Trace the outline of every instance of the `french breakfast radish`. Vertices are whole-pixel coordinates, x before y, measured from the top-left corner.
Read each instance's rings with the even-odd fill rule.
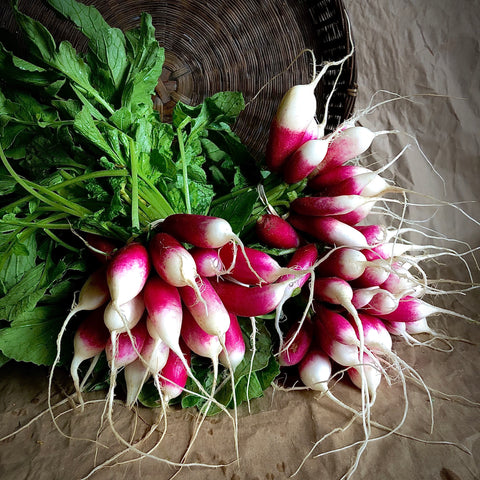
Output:
[[[107,281],[112,303],[116,307],[127,302],[137,296],[142,290],[148,277],[150,270],[150,262],[147,250],[144,246],[136,242],[132,242],[118,250],[107,266]]]
[[[360,277],[363,273],[367,264],[366,256],[359,250],[351,248],[341,247],[329,252],[327,254],[320,258],[316,268],[316,273],[320,276],[336,276],[343,279],[343,280],[350,281]]]
[[[197,282],[198,275],[195,262],[192,256],[189,252],[176,238],[169,234],[161,232],[154,235],[149,244],[149,251],[154,269],[161,279],[175,287],[180,287],[188,285],[197,289]]]
[[[293,200],[290,206],[293,211],[299,214],[311,216],[324,216],[341,215],[346,214],[366,205],[374,204],[379,198],[377,197],[365,197],[361,195],[340,195],[338,196],[313,196],[299,197]]]
[[[324,159],[318,167],[313,171],[313,176],[322,171],[343,165],[348,161],[353,159],[365,152],[371,145],[376,136],[383,132],[376,133],[365,127],[359,126],[355,126],[346,129],[333,136]]]
[[[221,299],[226,309],[231,313],[244,317],[253,317],[270,313],[279,305],[283,298],[288,282],[284,282],[262,285],[264,286],[246,286],[228,281],[224,280],[212,281],[211,283]]]
[[[181,298],[185,306],[199,325],[206,333],[216,336],[223,342],[226,333],[230,325],[230,318],[229,313],[217,291],[212,287],[212,283],[206,278],[200,278],[201,285],[201,294],[204,302],[199,302],[196,292],[192,287],[186,286],[179,289]]]
[[[220,218],[211,216],[181,213],[171,215],[165,218],[160,225],[161,231],[171,235],[181,242],[188,243],[196,247],[209,248],[219,248],[228,243],[233,241],[239,243],[241,243],[237,235],[234,233],[230,224],[227,220]]]
[[[107,305],[104,311],[104,322],[109,331],[119,333],[126,332],[134,327],[141,319],[145,311],[145,306],[142,292],[125,303],[124,303],[116,307],[111,300]]]
[[[351,247],[364,248],[368,246],[365,236],[355,228],[332,217],[323,217],[303,215],[292,212],[289,216],[288,220],[294,227],[303,232],[307,233],[316,239],[328,244],[339,246],[346,246]]]
[[[257,220],[255,228],[257,236],[262,243],[270,247],[285,249],[296,248],[300,245],[300,236],[292,226],[284,219],[277,214],[262,214]]]
[[[297,289],[301,289],[310,278],[314,272],[313,268],[317,259],[318,253],[317,247],[313,243],[309,243],[298,248],[291,257],[287,265],[287,269],[299,271],[299,275],[291,273],[283,276],[279,279],[280,283],[287,283],[281,300],[276,307],[275,323],[275,327],[279,337],[279,349],[280,353],[285,349],[290,348],[291,343],[295,341],[295,333],[290,337],[285,345],[283,343],[283,333],[280,327],[280,320],[282,313],[284,303],[294,294]],[[298,324],[298,330],[302,327],[304,320],[311,305],[311,298],[305,309],[304,314]]]
[[[117,335],[115,343],[110,335],[105,348],[106,356],[112,371],[124,366],[132,362],[138,358],[138,354],[142,349],[148,334],[146,326],[144,322],[140,322],[128,332],[123,332]]]
[[[160,387],[162,391],[163,398],[166,403],[182,394],[187,382],[188,376],[187,370],[185,364],[189,366],[191,361],[190,351],[181,339],[181,351],[184,358],[182,361],[174,351],[170,350],[167,361],[158,377]]]
[[[299,364],[303,360],[309,349],[311,344],[313,333],[313,328],[310,320],[305,320],[301,326],[297,322],[291,326],[285,338],[285,343],[288,347],[280,351],[279,354],[278,359],[280,366],[291,366]]]
[[[76,331],[73,342],[74,355],[70,367],[70,372],[79,401],[83,406],[78,372],[78,368],[83,361],[99,356],[101,352],[105,349],[109,336],[109,332],[103,321],[103,309],[99,308],[90,312],[88,316],[81,322]]]
[[[299,375],[304,385],[313,390],[324,392],[328,392],[328,383],[331,377],[332,367],[330,359],[324,352],[319,349],[310,349],[300,363],[299,368]]]
[[[77,313],[81,311],[94,311],[98,309],[108,301],[109,297],[109,291],[105,268],[101,267],[88,276],[79,293],[78,301],[71,309],[63,323],[57,336],[56,343],[56,355],[50,371],[48,385],[48,400],[49,410],[51,407],[51,392],[54,370],[60,360],[61,352],[61,347],[63,336],[72,317]],[[80,391],[75,384],[77,392]],[[58,427],[54,419],[55,426]],[[75,368],[74,373],[77,372]]]
[[[248,284],[257,284],[272,283],[276,281],[282,274],[286,273],[287,269],[283,269],[275,259],[267,253],[257,249],[246,247],[238,253],[236,247],[233,243],[229,243],[218,249],[220,259],[226,270],[229,276],[241,283]]]
[[[321,163],[325,156],[329,143],[328,139],[312,139],[305,142],[296,150],[291,155],[284,164],[282,175],[286,183],[293,184],[299,182],[308,177],[315,168]]]
[[[321,77],[319,74],[311,83],[303,85],[296,85],[290,88],[284,95],[278,107],[275,115],[271,123],[265,156],[266,164],[269,170],[276,172],[280,171],[288,157],[299,148],[302,144],[310,139],[306,131],[311,131],[311,138],[316,138],[316,133],[311,128],[315,115],[317,104],[314,91]]]
[[[226,272],[219,255],[219,250],[214,248],[207,248],[195,247],[189,250],[195,262],[197,271],[200,276],[209,278],[210,277],[221,275]]]
[[[236,315],[230,313],[230,324],[225,336],[225,348],[220,352],[219,359],[220,363],[228,368],[229,362],[234,372],[245,356],[246,347],[241,328]]]
[[[152,275],[148,280],[144,288],[143,296],[146,309],[148,313],[146,323],[149,335],[155,339],[160,339],[171,349],[175,351],[178,355],[180,350],[179,343],[183,311],[179,292],[177,288],[169,284],[156,275]]]
[[[370,170],[365,167],[357,165],[343,165],[318,173],[315,177],[310,178],[307,184],[308,188],[314,191],[328,192],[331,187],[335,188],[336,185],[354,176],[364,173],[368,173]]]

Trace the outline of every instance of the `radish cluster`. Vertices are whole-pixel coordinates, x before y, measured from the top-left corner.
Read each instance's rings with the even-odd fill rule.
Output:
[[[112,396],[118,371],[123,368],[127,391],[126,402],[129,407],[136,402],[142,386],[152,377],[161,400],[165,403],[183,393],[189,375],[204,395],[211,400],[215,389],[209,394],[198,383],[188,365],[191,354],[211,359],[216,376],[219,364],[234,371],[244,358],[246,347],[237,316],[254,317],[271,313],[292,295],[295,283],[305,282],[309,275],[307,270],[317,258],[317,249],[299,248],[289,264],[283,267],[270,255],[257,249],[244,247],[232,231],[229,223],[220,218],[188,214],[177,214],[166,218],[145,245],[137,241],[127,244],[110,255],[105,264],[89,278],[82,289],[79,302],[67,319],[81,309],[92,310],[76,330],[71,371],[78,397],[82,402],[78,366],[85,360],[97,361],[101,353],[105,352],[111,370],[110,387]],[[305,251],[309,259],[307,263],[299,261],[299,255],[305,257]]]
[[[383,363],[399,364],[400,360],[392,351],[392,335],[400,336],[412,343],[412,333],[435,333],[428,327],[427,317],[437,313],[458,314],[437,308],[420,298],[429,291],[426,276],[420,264],[425,257],[415,257],[411,252],[425,248],[402,240],[400,231],[381,224],[369,224],[367,218],[375,204],[387,193],[406,192],[401,188],[391,185],[381,175],[352,161],[369,149],[376,136],[391,132],[384,131],[374,132],[350,120],[341,125],[332,134],[324,135],[304,97],[306,92],[314,98],[314,82],[306,86],[292,88],[284,97],[272,122],[266,155],[266,167],[288,183],[305,182],[303,194],[291,201],[289,209],[282,217],[271,211],[258,219],[256,227],[257,236],[269,246],[279,248],[297,248],[301,245],[319,243],[326,248],[314,261],[314,280],[305,291],[305,312],[301,318],[286,323],[291,327],[280,344],[278,359],[283,367],[297,367],[300,378],[307,387],[326,392],[332,373],[332,364],[345,369],[353,384],[367,391],[372,403],[384,372]]]

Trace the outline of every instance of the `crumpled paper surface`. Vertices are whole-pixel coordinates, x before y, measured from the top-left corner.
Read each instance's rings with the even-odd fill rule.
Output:
[[[373,130],[400,130],[398,134],[378,136],[366,161],[383,165],[408,144],[412,145],[384,175],[400,185],[426,195],[407,195],[412,203],[438,205],[433,207],[410,206],[405,217],[418,220],[449,238],[467,243],[445,241],[444,246],[461,251],[480,245],[480,226],[466,216],[479,219],[480,139],[480,47],[477,33],[480,26],[480,11],[476,2],[439,0],[344,1],[351,20],[356,48],[358,75],[357,110],[397,96],[409,96],[377,107],[358,121]],[[443,315],[432,318],[431,327],[450,336],[465,338],[478,344],[452,341],[454,349],[450,354],[424,347],[412,347],[397,339],[393,350],[431,386],[434,424],[432,428],[430,404],[424,387],[407,380],[408,411],[398,435],[372,428],[371,438],[386,437],[369,443],[352,478],[469,480],[480,477],[480,407],[466,401],[480,402],[478,374],[480,328],[462,319]],[[318,439],[349,422],[350,414],[328,399],[307,391],[286,392],[269,390],[263,398],[251,402],[251,411],[240,408],[238,429],[240,465],[229,464],[235,460],[232,423],[224,414],[205,421],[188,461],[225,466],[215,468],[189,467],[179,472],[177,479],[279,480],[290,478]],[[94,467],[123,449],[106,426],[99,431],[103,405],[101,392],[88,397],[85,413],[67,411],[56,420],[63,435],[56,430],[47,411],[47,370],[26,365],[8,365],[0,370],[0,437],[8,434],[43,412],[29,427],[0,444],[0,479],[83,479]],[[342,478],[352,463],[360,445],[350,446],[364,438],[362,426],[358,421],[345,431],[335,431],[315,449],[294,479]],[[167,430],[162,443],[151,454],[177,462],[188,445],[196,417],[190,411],[169,410]],[[383,380],[372,413],[372,419],[392,428],[402,422],[406,401],[400,380],[394,379],[390,386]],[[177,470],[166,463],[147,458],[95,472],[92,479],[128,478],[167,479]],[[135,422],[135,415],[120,404],[115,405],[114,422],[123,437],[138,439],[157,418],[158,412],[141,409]],[[431,299],[437,304],[478,319],[480,300],[475,291],[462,295],[440,295]],[[468,269],[453,256],[440,258],[438,266],[429,270],[429,277],[468,280]],[[359,393],[347,382],[338,382],[331,391],[349,405],[359,407]],[[51,404],[64,400],[69,377],[57,375]],[[134,453],[121,456],[115,462],[136,458]],[[57,414],[69,409],[68,402],[54,410]],[[438,206],[441,201],[455,202],[453,206]],[[447,348],[446,344],[435,342],[436,347]],[[452,396],[443,398],[436,390]],[[340,451],[319,456],[336,448]],[[156,432],[150,440],[160,438]]]

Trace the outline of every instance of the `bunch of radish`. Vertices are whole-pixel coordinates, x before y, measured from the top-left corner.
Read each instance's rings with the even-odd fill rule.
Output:
[[[351,120],[346,121],[330,134],[324,136],[323,125],[316,122],[314,108],[317,77],[310,84],[293,86],[285,95],[272,122],[266,153],[266,167],[288,183],[304,182],[306,186],[301,195],[292,201],[288,212],[281,216],[271,211],[258,219],[256,229],[258,237],[267,245],[277,248],[298,248],[303,244],[321,243],[325,250],[314,260],[314,280],[304,314],[288,324],[290,328],[280,346],[278,354],[280,365],[287,367],[297,366],[300,378],[307,387],[327,392],[332,372],[332,363],[346,369],[353,384],[366,391],[372,404],[385,369],[381,365],[386,361],[398,364],[402,362],[392,351],[392,333],[411,341],[414,333],[434,333],[427,324],[427,317],[437,313],[458,314],[432,306],[420,297],[429,291],[426,275],[420,265],[421,261],[434,255],[414,256],[410,253],[427,248],[401,240],[401,230],[392,229],[380,224],[369,224],[367,218],[373,207],[386,193],[407,191],[389,183],[380,173],[359,165],[356,159],[369,149],[376,137],[389,131],[373,132]]]
[[[129,407],[136,402],[142,386],[152,377],[162,402],[167,402],[183,393],[189,375],[205,397],[212,401],[214,390],[206,392],[193,375],[188,360],[192,354],[211,359],[215,377],[218,373],[219,363],[233,372],[243,359],[246,347],[237,316],[254,317],[271,313],[291,296],[296,288],[305,282],[317,257],[317,249],[313,246],[299,248],[287,266],[283,267],[270,255],[257,249],[245,247],[233,232],[229,223],[221,218],[189,214],[175,214],[163,220],[146,245],[134,241],[112,252],[113,246],[95,243],[95,238],[90,238],[89,243],[104,262],[88,279],[81,290],[78,302],[72,309],[59,336],[59,343],[70,319],[81,310],[90,311],[76,331],[71,372],[78,398],[82,402],[79,366],[84,360],[93,359],[88,375],[103,351],[110,365],[110,397],[113,398],[118,370],[123,368],[127,391],[126,402]]]

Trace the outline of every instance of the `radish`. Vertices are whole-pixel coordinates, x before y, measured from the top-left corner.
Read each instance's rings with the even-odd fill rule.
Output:
[[[364,355],[362,365],[363,371],[357,366],[348,367],[347,372],[352,382],[357,388],[361,389],[363,384],[363,380],[362,376],[364,376],[371,399],[372,405],[375,401],[377,390],[381,382],[382,372],[378,360],[371,356]]]
[[[228,367],[229,361],[233,370],[241,363],[245,355],[246,348],[245,343],[241,329],[236,315],[230,313],[230,325],[225,335],[225,347],[220,354],[219,357],[220,362],[226,367]]]
[[[383,319],[396,322],[414,322],[430,316],[436,314],[442,313],[459,317],[472,322],[477,323],[474,320],[456,312],[433,306],[418,298],[407,295],[408,296],[403,297],[398,306],[393,312],[386,314],[378,313],[378,316]]]
[[[299,364],[308,352],[312,340],[313,328],[311,322],[308,320],[301,325],[298,323],[291,326],[285,338],[285,343],[289,346],[281,351],[278,358],[280,366],[291,366]]]
[[[207,248],[195,247],[189,251],[195,262],[197,271],[200,276],[209,278],[210,277],[221,275],[225,273],[225,269],[220,258],[218,249],[212,248]]]
[[[367,171],[354,175],[339,182],[333,185],[328,186],[325,190],[325,194],[330,196],[347,195],[360,195],[367,196],[380,195],[395,188],[391,186],[380,176],[376,172],[370,171],[367,168]]]
[[[113,301],[109,302],[104,311],[104,322],[109,331],[118,333],[127,332],[136,325],[138,324],[145,311],[145,306],[142,292],[135,297],[117,307],[114,305]]]
[[[342,165],[319,173],[310,179],[307,184],[308,188],[315,191],[327,192],[331,187],[335,188],[336,185],[352,177],[360,174],[369,172],[370,170],[364,167],[356,165]]]
[[[152,275],[148,280],[144,289],[144,295],[145,303],[148,314],[146,321],[147,328],[150,336],[165,343],[176,355],[177,359],[185,362],[183,367],[202,393],[207,396],[209,395],[204,389],[201,384],[196,378],[185,360],[185,356],[181,348],[181,331],[183,315],[183,309],[179,290],[175,287],[169,284],[156,275]],[[196,295],[194,300],[197,301]]]
[[[299,182],[308,177],[315,168],[321,163],[325,156],[329,143],[328,139],[311,139],[302,144],[285,162],[282,174],[286,183],[293,184]]]
[[[115,255],[109,263],[107,269],[107,281],[110,293],[112,304],[116,307],[126,303],[138,295],[142,290],[145,284],[150,271],[150,262],[147,251],[144,246],[137,242],[133,242],[121,248]]]
[[[311,126],[314,119],[317,104],[314,91],[321,77],[319,74],[311,83],[304,85],[295,85],[288,90],[283,97],[279,105],[271,124],[266,150],[266,162],[268,169],[274,172],[280,171],[288,157],[299,148],[302,144],[310,139],[306,131],[311,131]],[[312,132],[310,138],[315,138],[316,134]]]
[[[169,355],[169,348],[162,340],[153,338],[147,334],[139,357],[131,363],[125,366],[124,372],[127,389],[126,405],[130,407],[135,403],[142,388],[149,375],[153,375],[155,384],[160,394],[160,386],[158,382],[158,375],[162,370],[166,362]]]
[[[191,214],[185,214],[173,214],[164,219],[160,226],[162,231],[169,234],[182,242],[188,243],[196,247],[209,248],[219,248],[232,241],[241,243],[238,237],[233,231],[229,222],[221,218],[210,216]]]
[[[141,355],[139,359],[142,361],[151,375],[156,376],[163,368],[167,360],[169,353],[169,347],[160,339],[153,338],[149,335],[147,335],[141,351]]]
[[[373,246],[381,244],[387,241],[388,235],[387,229],[382,225],[371,224],[373,225],[359,225],[355,227],[359,232],[363,234],[369,246]]]
[[[387,314],[392,312],[398,307],[399,303],[399,299],[386,290],[379,288],[378,290],[372,298],[362,309],[372,312],[380,312],[383,314]]]
[[[379,287],[375,286],[374,287],[358,288],[354,288],[352,302],[357,310],[364,309],[374,311],[382,311],[385,313],[389,313],[397,308],[399,300],[390,292]]]
[[[287,282],[268,284],[261,286],[246,286],[223,280],[212,281],[211,283],[221,299],[225,307],[229,312],[242,317],[253,317],[268,314],[275,310],[283,298],[287,286]]]
[[[138,354],[142,349],[148,334],[145,323],[144,322],[140,322],[129,331],[131,332],[123,332],[117,335],[116,342],[112,341],[112,336],[108,340],[105,349],[107,359],[111,367],[111,371],[115,371],[119,368],[127,365],[138,358]]]
[[[291,258],[287,265],[287,269],[296,270],[304,273],[300,275],[290,274],[285,275],[278,280],[281,283],[289,282],[284,291],[283,297],[276,308],[275,327],[279,337],[279,351],[280,355],[284,349],[289,349],[295,340],[295,333],[291,336],[285,346],[283,344],[283,334],[280,327],[280,320],[284,303],[294,294],[297,289],[301,289],[314,272],[313,268],[318,256],[318,250],[314,244],[307,244],[297,249]],[[312,298],[310,298],[301,320],[299,321],[297,330],[299,330],[302,326],[312,302]]]
[[[296,248],[300,245],[300,237],[296,231],[288,222],[278,215],[272,214],[264,214],[257,219],[256,224],[256,232],[257,236],[262,243],[270,247],[285,249]]]
[[[182,319],[182,307],[180,295],[177,288],[169,284],[156,275],[152,275],[148,280],[145,286],[143,294],[146,309],[148,313],[146,324],[150,337],[161,340],[178,355],[180,354],[179,342]]]
[[[316,267],[316,273],[320,276],[336,276],[344,280],[349,281],[354,280],[362,275],[365,269],[367,262],[365,255],[360,251],[352,248],[341,247],[332,251],[320,258],[320,260]]]
[[[331,362],[327,355],[319,349],[311,349],[305,356],[300,363],[299,368],[299,374],[301,379],[305,386],[313,390],[324,392],[328,392],[328,383],[331,377]]]
[[[51,392],[54,370],[60,360],[62,339],[66,329],[72,317],[77,313],[81,311],[95,311],[108,301],[109,293],[105,268],[103,267],[93,272],[87,279],[80,290],[78,301],[71,309],[61,327],[56,340],[56,355],[49,374],[48,391],[48,402],[49,410],[51,411]],[[51,412],[55,425],[57,429],[59,429],[53,416],[53,412]]]
[[[292,201],[290,206],[293,211],[299,214],[313,216],[326,216],[346,214],[366,205],[374,204],[379,198],[377,197],[365,197],[361,195],[341,195],[337,196],[314,197],[310,196],[297,198]]]
[[[198,288],[196,282],[198,275],[195,262],[192,256],[184,246],[174,237],[166,233],[156,233],[149,243],[149,251],[155,271],[165,282],[175,287],[180,287],[188,285],[194,288]]]
[[[166,403],[182,394],[187,382],[188,374],[184,364],[190,365],[191,358],[190,351],[181,339],[181,351],[184,358],[182,361],[174,351],[170,350],[166,363],[162,370],[161,374],[158,376],[163,398]]]
[[[315,175],[322,171],[337,167],[355,158],[366,151],[371,145],[375,137],[385,132],[373,132],[365,127],[355,126],[344,130],[332,137],[325,157],[321,164],[317,167],[313,173]]]
[[[268,168],[274,172],[280,171],[288,157],[305,142],[311,139],[322,137],[324,126],[326,122],[328,106],[331,96],[329,96],[325,110],[324,119],[319,127],[315,130],[315,115],[317,102],[314,91],[318,83],[328,69],[334,65],[342,65],[353,52],[353,48],[345,57],[338,61],[326,62],[320,71],[309,84],[292,86],[284,95],[278,107],[271,124],[266,150],[266,163]]]
[[[375,316],[361,312],[359,315],[361,321],[364,337],[364,341],[369,350],[375,353],[381,353],[389,355],[392,349],[392,339],[382,320],[381,320]],[[354,324],[354,328],[358,331],[358,330]]]
[[[379,286],[383,284],[388,278],[391,272],[391,266],[386,262],[382,259],[368,261],[365,267],[364,271],[361,276],[356,279],[352,281],[352,285],[356,288],[366,288],[370,287]],[[361,252],[365,254],[365,250]]]
[[[218,249],[220,260],[228,272],[229,276],[241,283],[248,284],[256,284],[273,283],[283,274],[287,272],[287,269],[283,269],[275,259],[268,254],[257,249],[245,247],[242,252],[237,253],[235,244],[230,243]]]
[[[216,336],[223,342],[227,331],[230,325],[230,316],[228,311],[215,289],[207,278],[201,278],[198,280],[202,283],[201,293],[204,303],[198,301],[196,290],[188,286],[179,288],[181,298],[185,306],[199,325],[206,333]]]
[[[360,248],[364,248],[368,246],[365,236],[359,231],[353,227],[334,218],[330,217],[318,217],[291,213],[289,217],[289,222],[296,228],[327,244],[332,244],[338,246],[344,246]]]
[[[114,253],[117,247],[115,243],[108,239],[99,235],[88,233],[86,233],[84,239],[82,239],[89,250],[92,254],[100,263],[105,264],[110,260]]]
[[[358,224],[364,220],[368,216],[372,210],[376,201],[377,200],[371,200],[373,201],[368,201],[364,204],[346,213],[335,215],[332,217],[342,222],[349,225],[354,226]]]
[[[82,399],[78,373],[78,368],[83,361],[92,358],[98,358],[100,354],[105,348],[109,337],[109,333],[103,322],[103,309],[94,310],[84,319],[76,330],[73,342],[74,354],[70,367],[70,371],[78,398],[83,407],[83,399]]]

